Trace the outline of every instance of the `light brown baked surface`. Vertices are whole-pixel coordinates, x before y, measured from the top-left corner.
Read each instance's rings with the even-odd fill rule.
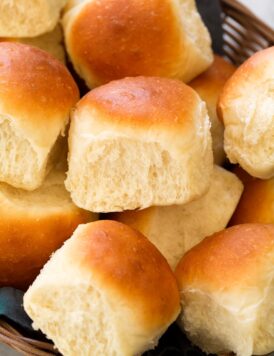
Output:
[[[265,265],[271,264],[274,242],[274,225],[268,224],[244,224],[231,227],[206,238],[199,244],[189,251],[182,259],[178,265],[176,270],[176,274],[180,289],[196,286],[208,291],[216,292],[219,290],[231,290],[240,288],[244,285],[247,288],[252,285],[256,284],[256,280],[261,278],[258,274],[258,269]],[[266,259],[269,253],[270,260]]]
[[[231,219],[230,225],[234,225],[248,223],[253,223],[274,224],[274,178],[263,180],[253,177],[249,175],[241,169],[238,169],[234,171],[238,176],[244,183],[244,190],[241,198],[236,210]]]
[[[29,192],[11,187],[3,183],[0,184],[0,249],[2,251],[0,255],[0,286],[12,286],[17,288],[26,289],[35,278],[52,253],[60,247],[66,239],[68,239],[79,224],[88,222],[96,219],[96,215],[76,207],[70,199],[69,194],[65,189],[64,184],[64,174],[61,172],[53,171],[40,188],[33,192]]]

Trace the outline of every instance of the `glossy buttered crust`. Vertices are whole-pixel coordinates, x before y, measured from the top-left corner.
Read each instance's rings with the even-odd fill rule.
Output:
[[[47,53],[37,48],[17,43],[7,42],[2,42],[0,45],[0,115],[12,119],[14,124],[20,131],[24,133],[29,140],[38,146],[47,147],[53,144],[60,133],[68,122],[70,110],[79,98],[79,94],[78,89],[71,75],[64,65]]]
[[[233,225],[248,223],[253,223],[274,224],[274,178],[263,180],[256,178],[252,177],[246,173],[242,170],[236,170],[235,172],[238,176],[244,183],[244,190],[242,196],[235,212],[230,222],[231,227]]]
[[[193,0],[182,1],[176,0],[135,0],[129,1],[125,0],[111,1],[106,0],[94,1],[78,1],[73,0],[68,3],[63,20],[66,43],[69,55],[78,73],[86,80],[87,84],[91,87],[128,76],[144,75],[149,76],[160,76],[178,78],[185,80],[190,80],[209,66],[212,61],[212,53],[210,47],[210,37],[200,18]],[[188,34],[191,27],[191,36]]]
[[[84,210],[77,208],[70,199],[69,195],[64,186],[64,175],[60,172],[52,172],[40,188],[33,192],[29,192],[11,187],[3,183],[0,184],[0,249],[3,253],[0,256],[0,287],[11,286],[21,289],[26,289],[32,282],[38,274],[40,270],[50,257],[51,254],[62,245],[65,240],[69,238],[78,225],[84,223],[95,220],[97,216]]]
[[[134,129],[141,129],[145,130],[152,126],[157,126],[169,132],[180,130],[191,130],[194,125],[196,111],[201,102],[197,94],[190,87],[179,81],[164,78],[150,77],[137,77],[133,78],[125,78],[121,80],[114,81],[91,91],[80,100],[73,115],[77,121],[77,116],[85,113],[85,110],[90,110],[93,114],[95,111],[99,113],[94,119],[103,124],[107,123],[112,126],[123,126],[130,125]],[[92,113],[89,120],[93,119]]]
[[[213,107],[216,111],[217,100],[222,89],[227,81],[235,71],[236,67],[218,55],[214,55],[214,61],[208,69],[190,82],[189,84],[201,97],[204,100],[211,106],[211,102]]]
[[[241,289],[244,284],[247,288],[257,283],[264,278],[258,271],[266,270],[273,265],[274,233],[274,225],[246,224],[231,227],[206,238],[199,244],[189,251],[181,260],[176,269],[176,276],[181,290],[197,287],[210,292],[217,292],[223,290],[234,290]],[[270,273],[269,278],[272,278]]]

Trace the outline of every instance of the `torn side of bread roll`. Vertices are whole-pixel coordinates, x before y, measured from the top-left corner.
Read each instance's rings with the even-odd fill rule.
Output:
[[[54,343],[61,353],[68,356],[81,355],[114,355],[125,356],[142,354],[146,350],[154,348],[160,337],[174,320],[175,321],[180,311],[178,286],[175,277],[163,256],[143,235],[127,226],[113,221],[99,221],[79,226],[71,238],[51,258],[24,297],[24,308],[34,322],[34,327],[42,330]]]
[[[233,163],[237,163],[252,176],[263,179],[267,179],[274,176],[274,97],[274,46],[258,52],[257,52],[241,65],[226,83],[219,100],[219,112],[223,120],[225,128],[225,150],[229,159]]]
[[[239,179],[233,174],[220,167],[215,166],[210,187],[208,191],[205,195],[194,201],[184,205],[177,205],[166,207],[152,207],[147,209],[136,211],[129,211],[108,215],[108,217],[129,225],[135,228],[145,235],[160,251],[166,258],[173,270],[181,258],[187,251],[207,236],[225,228],[235,209],[242,193],[243,187]]]
[[[55,161],[58,161],[62,143],[62,137],[69,119],[70,110],[78,101],[79,93],[76,83],[65,66],[46,52],[34,47],[12,42],[0,42],[0,49],[0,177],[0,181],[7,183],[15,187],[30,190],[37,189],[42,183],[46,175]]]
[[[193,89],[179,81],[165,78],[147,77],[136,77],[114,81],[91,91],[79,101],[73,114],[69,134],[69,167],[66,185],[76,205],[85,209],[98,212],[110,212],[143,208],[155,205],[183,204],[204,194],[209,187],[213,166],[213,159],[210,126],[205,105]]]
[[[36,37],[42,34],[52,31],[57,24],[59,20],[61,10],[66,4],[67,0],[0,0],[0,37]]]
[[[65,189],[64,184],[65,175],[62,171],[54,170],[49,175],[40,188],[31,192],[14,188],[4,183],[0,183],[0,250],[5,252],[0,254],[0,286],[11,286],[22,289],[26,289],[33,281],[43,266],[49,259],[51,254],[61,246],[65,240],[69,238],[79,224],[85,223],[97,219],[96,215],[78,208],[73,204],[68,193]]]
[[[188,84],[199,94],[199,95],[206,103],[211,124],[212,143],[213,145],[214,160],[216,164],[221,165],[224,163],[226,156],[224,150],[224,126],[222,120],[218,117],[217,112],[217,104],[219,96],[222,90],[224,85],[229,78],[235,71],[236,67],[219,56],[215,55],[213,64],[204,72]]]
[[[274,225],[244,224],[232,227],[208,237],[188,252],[181,260],[176,270],[176,274],[180,289],[182,312],[178,320],[181,327],[187,334],[190,340],[196,344],[204,351],[211,354],[227,354],[232,352],[239,356],[264,355],[274,350],[274,235]]]
[[[148,1],[130,0],[118,0],[114,1],[104,0],[97,1],[89,0],[71,0],[65,9],[62,21],[63,25],[67,50],[74,67],[90,88],[104,84],[112,80],[119,79],[129,76],[157,76],[181,79],[185,82],[189,81],[202,72],[212,63],[213,59],[210,36],[196,8],[195,0],[152,0]]]

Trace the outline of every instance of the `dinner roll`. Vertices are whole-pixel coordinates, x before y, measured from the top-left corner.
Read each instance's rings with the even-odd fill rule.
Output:
[[[22,289],[27,288],[37,275],[52,253],[61,246],[64,241],[69,238],[78,225],[96,219],[96,215],[80,209],[73,204],[64,186],[64,182],[65,174],[59,171],[52,171],[39,189],[31,192],[14,188],[4,183],[0,183],[0,250],[5,252],[0,254],[0,287],[7,286],[11,286]]]
[[[51,54],[65,64],[65,51],[64,47],[62,43],[63,37],[62,31],[60,25],[57,25],[54,30],[48,33],[32,38],[0,38],[0,41],[11,42],[18,42],[40,48]]]
[[[236,68],[231,64],[219,56],[215,55],[213,64],[206,71],[189,83],[189,84],[200,96],[202,100],[206,102],[209,116],[211,123],[211,130],[213,145],[213,149],[214,159],[215,163],[220,165],[224,163],[225,159],[224,145],[223,140],[224,127],[222,121],[218,118],[217,113],[217,102],[221,91],[225,83],[228,79],[234,72]]]
[[[190,340],[202,348],[205,352],[217,354],[233,352],[238,356],[264,355],[274,350],[274,225],[247,224],[235,226],[215,234],[207,238],[188,252],[181,260],[176,270],[181,296],[182,313],[178,320],[180,325],[186,332]]]
[[[78,103],[73,115],[69,135],[69,168],[66,186],[71,193],[72,199],[78,207],[97,212],[109,212],[148,207],[154,205],[168,205],[185,203],[202,195],[209,187],[213,165],[213,160],[209,122],[205,105],[191,88],[179,81],[169,79],[152,77],[135,77],[112,82],[90,92]]]
[[[0,0],[0,37],[35,37],[39,35],[53,30],[59,19],[61,9],[63,8],[67,1],[68,0]]]
[[[86,82],[90,88],[103,84],[115,79],[119,79],[129,76],[140,76],[138,75],[169,77],[189,81],[202,72],[210,65],[213,60],[210,36],[199,15],[194,0],[117,0],[113,1],[105,0],[96,1],[90,0],[83,1],[75,0],[69,0],[62,23],[64,29],[66,46],[71,60],[77,72]]]
[[[100,221],[79,226],[71,238],[52,257],[25,295],[24,300],[24,308],[34,322],[34,327],[41,330],[51,339],[62,354],[67,355],[112,355],[127,356],[138,355],[148,349],[154,348],[160,337],[171,323],[176,319],[180,311],[179,294],[175,278],[163,256],[157,250],[144,236],[127,226],[113,221]]]
[[[219,104],[219,111],[223,119],[225,127],[225,150],[231,163],[239,163],[247,172],[253,176],[264,179],[270,178],[274,176],[274,93],[274,47],[270,47],[255,54],[242,64],[227,82],[220,97]]]
[[[231,220],[230,225],[233,225],[245,223],[270,223],[274,224],[274,178],[266,180],[263,180],[249,176],[248,174],[241,170],[242,171],[237,170],[236,174],[237,174],[244,184],[244,191],[237,208]]]
[[[46,174],[50,169],[54,161],[58,160],[61,143],[65,128],[68,121],[71,107],[75,104],[79,97],[78,89],[72,77],[66,68],[57,60],[47,53],[31,46],[10,42],[0,42],[0,181],[8,183],[18,188],[33,190],[39,187],[42,183]]]
[[[243,188],[242,184],[238,178],[232,173],[227,171],[222,168],[215,166],[213,175],[209,191],[205,195],[194,201],[184,205],[176,205],[165,207],[152,207],[144,210],[134,211],[129,211],[112,214],[111,218],[129,225],[135,228],[145,235],[160,251],[165,257],[174,270],[182,255],[205,237],[226,227],[236,207],[241,195]]]

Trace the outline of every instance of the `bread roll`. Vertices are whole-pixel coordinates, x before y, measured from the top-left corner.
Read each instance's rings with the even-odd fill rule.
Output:
[[[0,0],[0,37],[35,37],[47,32],[52,31],[57,24],[60,14],[61,9],[63,8],[67,1],[68,0]]]
[[[78,89],[72,77],[66,68],[49,54],[39,49],[26,45],[10,42],[0,42],[0,181],[5,182],[15,187],[30,190],[38,188],[42,183],[53,162],[59,159],[60,142],[69,118],[70,109],[77,101],[79,97]]]
[[[255,54],[239,67],[232,77],[228,81],[223,90],[219,102],[219,111],[223,119],[225,127],[225,150],[231,163],[238,163],[251,175],[265,180],[274,176],[274,100],[273,92],[274,88],[274,47],[270,47]]]
[[[62,354],[67,355],[109,355],[130,356],[140,354],[148,349],[154,348],[159,338],[179,314],[179,293],[175,278],[166,261],[154,246],[141,234],[125,225],[112,221],[100,221],[89,224],[79,226],[72,237],[52,257],[25,295],[24,300],[24,307],[29,316],[33,319],[35,328],[39,328],[51,339]]]
[[[231,217],[240,198],[243,188],[242,184],[238,178],[233,174],[219,167],[215,166],[213,175],[209,191],[205,195],[194,201],[184,205],[176,205],[165,207],[152,207],[144,210],[134,211],[128,211],[110,215],[114,219],[129,225],[135,228],[145,235],[160,251],[165,257],[173,269],[174,269],[184,253],[198,243],[205,237],[226,227],[227,224]]]
[[[177,78],[187,82],[205,70],[213,61],[210,36],[197,11],[194,0],[117,0],[113,1],[105,0],[98,1],[88,0],[70,0],[66,8],[62,23],[64,29],[66,46],[71,60],[77,72],[86,82],[90,88],[103,84],[115,79],[119,79],[129,76],[156,76]]]
[[[215,55],[213,64],[203,73],[188,84],[200,95],[202,100],[206,102],[209,116],[211,123],[211,130],[213,145],[213,149],[214,159],[215,163],[220,165],[224,163],[225,159],[224,144],[223,139],[224,131],[224,127],[222,121],[218,118],[217,113],[217,104],[220,93],[225,83],[228,79],[234,72],[236,68],[231,64],[225,60],[221,57]]]
[[[69,135],[69,168],[66,185],[76,205],[88,210],[98,212],[109,212],[129,209],[144,208],[155,205],[182,204],[201,196],[209,187],[213,166],[209,121],[204,103],[192,89],[181,82],[169,79],[152,77],[135,77],[112,82],[90,92],[78,103],[72,119]]]
[[[37,275],[42,267],[47,261],[52,253],[61,246],[64,241],[69,238],[79,223],[85,223],[96,219],[96,215],[80,209],[73,204],[64,186],[64,182],[65,174],[59,171],[52,171],[41,187],[34,191],[30,192],[23,190],[14,188],[4,183],[0,183],[0,250],[5,252],[0,254],[0,287],[7,286],[11,286],[22,289],[27,288]]]
[[[243,171],[237,171],[236,173],[243,182],[244,184],[244,191],[236,210],[231,220],[230,225],[233,225],[247,223],[270,223],[274,224],[274,178],[266,180],[263,180],[249,176],[248,174]]]
[[[62,43],[63,38],[62,31],[60,25],[57,25],[54,30],[48,33],[32,38],[0,38],[0,41],[11,42],[17,42],[30,45],[41,49],[51,54],[65,64],[65,51],[64,47]]]
[[[210,236],[197,245],[184,256],[177,267],[176,272],[181,294],[182,313],[178,320],[180,325],[186,332],[190,340],[202,348],[205,352],[217,354],[233,352],[238,356],[264,355],[274,350],[274,253],[274,225],[247,224],[235,226]]]

